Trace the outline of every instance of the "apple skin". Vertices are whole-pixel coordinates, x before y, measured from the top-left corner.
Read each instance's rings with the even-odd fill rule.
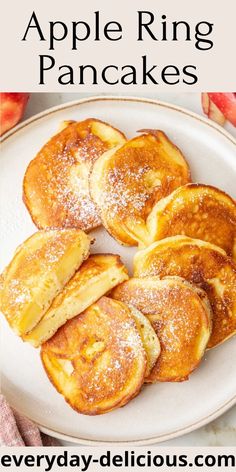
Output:
[[[217,107],[223,114],[228,121],[234,126],[236,127],[236,93],[232,92],[233,93],[209,93],[208,92],[209,98]]]
[[[226,120],[225,116],[222,112],[215,104],[210,98],[209,93],[202,93],[201,95],[201,99],[203,111],[207,116],[210,119],[222,126],[225,124]]]
[[[210,93],[205,92],[201,94],[201,100],[203,111],[209,118],[221,125],[224,125],[227,120],[234,126],[236,127],[236,93]]]
[[[22,117],[28,101],[30,94],[26,93],[0,93],[0,137],[6,132],[13,127],[19,122]]]

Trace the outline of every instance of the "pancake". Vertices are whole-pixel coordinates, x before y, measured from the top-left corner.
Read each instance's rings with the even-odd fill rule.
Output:
[[[48,143],[44,145],[37,155],[30,163],[25,174],[23,186],[23,199],[36,226],[41,229],[58,228],[77,228],[88,232],[101,224],[94,205],[89,195],[88,177],[92,164],[101,154],[119,144],[123,144],[126,140],[124,134],[111,126],[98,120],[91,118],[80,122],[68,122],[63,124],[64,129],[50,139]]]
[[[103,296],[99,301],[88,308],[85,312],[69,321],[48,341],[42,345],[41,358],[48,377],[59,393],[63,395],[72,408],[80,413],[88,415],[96,415],[105,413],[124,405],[139,393],[144,380],[147,360],[145,351],[134,319],[128,307],[124,304]]]
[[[123,302],[134,306],[144,314],[151,323],[160,341],[161,347],[161,352],[154,367],[148,377],[146,378],[146,382],[169,381],[173,382],[187,380],[192,371],[198,366],[204,354],[211,332],[211,307],[207,297],[204,291],[197,288],[180,278],[176,277],[168,277],[161,280],[156,277],[148,277],[144,279],[138,278],[133,278],[121,284],[112,291],[112,297]]]
[[[79,269],[53,301],[51,305],[46,313],[34,329],[24,337],[24,340],[29,342],[37,347],[54,335],[57,330],[68,320],[83,312],[87,308],[118,284],[128,279],[127,271],[125,267],[122,263],[119,256],[106,254],[96,254],[89,257],[82,265]]]
[[[159,202],[153,210],[148,221],[148,225],[153,241],[159,240],[170,236],[183,235],[199,239],[215,244],[225,250],[228,255],[236,257],[236,203],[232,198],[222,191],[216,188],[207,185],[199,184],[188,184],[177,189],[169,196]]]
[[[23,335],[30,331],[35,327],[49,307],[56,296],[88,256],[91,240],[83,231],[70,229],[72,230],[62,230],[40,231],[36,233],[19,246],[12,260],[3,273],[3,278],[1,294],[1,310],[10,325],[17,335]]]
[[[150,247],[138,252],[135,256],[134,261],[134,277],[158,276],[162,278],[166,276],[179,276],[195,284],[206,291],[212,307],[213,315],[213,328],[208,347],[211,348],[223,342],[234,335],[236,331],[236,266],[232,259],[226,255],[225,251],[218,247],[209,243],[183,236],[175,236],[153,243]]]
[[[131,140],[119,147],[106,152],[94,163],[90,177],[90,190],[92,198],[97,206],[103,224],[109,233],[121,244],[130,246],[139,245],[147,245],[151,242],[146,223],[147,219],[156,203],[178,187],[190,182],[190,170],[181,152],[168,138],[163,132],[153,130]]]

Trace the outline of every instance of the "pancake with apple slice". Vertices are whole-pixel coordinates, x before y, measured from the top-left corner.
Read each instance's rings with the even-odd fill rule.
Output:
[[[159,202],[153,210],[147,222],[153,241],[161,240],[167,237],[178,235],[184,235],[212,243],[224,249],[228,255],[236,258],[236,202],[228,195],[224,192],[214,187],[208,185],[192,183],[178,188],[170,195]]]
[[[150,235],[146,224],[151,211],[158,201],[165,197],[178,187],[190,182],[190,173],[188,165],[182,153],[169,139],[162,131],[152,130],[141,130],[146,133],[132,139],[123,145],[106,152],[94,163],[90,177],[90,190],[92,198],[98,209],[103,224],[109,233],[121,244],[130,246],[151,244]]]
[[[162,279],[155,277],[147,277],[145,278],[132,278],[116,287],[112,292],[111,296],[116,299],[135,307],[145,315],[152,325],[158,337],[161,347],[161,352],[153,368],[145,380],[146,382],[169,381],[174,382],[186,380],[193,371],[200,363],[205,351],[211,333],[212,321],[212,313],[209,301],[205,292],[182,279],[178,277],[166,277]]]
[[[24,335],[33,329],[39,322],[50,306],[54,299],[74,274],[89,254],[91,238],[82,231],[73,229],[61,230],[40,231],[34,234],[18,247],[12,260],[5,270],[2,275],[1,288],[1,310],[13,330],[20,336]]]
[[[58,228],[76,228],[89,231],[97,227],[101,223],[94,204],[90,197],[88,179],[92,164],[106,151],[126,142],[124,134],[108,124],[96,119],[90,118],[79,122],[68,122],[70,125],[63,124],[64,129],[54,136],[43,147],[28,166],[24,177],[23,188],[23,200],[36,226],[41,229]]]
[[[42,345],[41,357],[46,373],[58,392],[62,394],[71,407],[80,413],[87,415],[97,415],[106,413],[126,404],[138,394],[143,384],[147,365],[147,356],[135,320],[129,307],[122,303],[103,296],[99,301],[92,305],[85,311],[62,326],[52,338]]]
[[[119,256],[111,254],[93,254],[83,263],[75,274],[63,288],[61,292],[55,297],[50,307],[42,318],[32,331],[23,336],[24,340],[29,342],[36,347],[37,347],[54,335],[57,330],[70,319],[78,315],[94,303],[118,284],[128,279],[128,275],[127,270],[121,261]]]
[[[179,276],[201,288],[207,293],[212,308],[213,316],[213,327],[211,336],[207,346],[211,348],[225,341],[236,333],[236,266],[234,262],[225,252],[225,251],[217,246],[204,241],[183,236],[173,236],[154,243],[147,248],[137,253],[134,258],[134,273],[135,277],[157,276],[161,278],[168,276]]]

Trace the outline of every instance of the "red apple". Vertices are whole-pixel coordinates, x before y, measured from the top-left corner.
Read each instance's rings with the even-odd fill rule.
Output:
[[[217,107],[223,114],[228,121],[236,127],[236,93],[231,92],[233,93],[208,93],[210,99]]]
[[[236,127],[236,93],[202,93],[201,97],[203,112],[211,119],[221,125],[223,125],[227,120]]]
[[[19,122],[22,117],[27,103],[29,98],[29,93],[0,93],[0,135],[3,135],[7,131],[13,127]]]
[[[214,103],[213,101],[209,99],[209,109],[208,116],[209,118],[217,123],[222,126],[225,124],[226,120],[225,116],[224,115]]]
[[[210,119],[223,126],[225,124],[226,120],[225,116],[224,115],[210,98],[208,93],[202,93],[201,95],[201,99],[203,111],[208,117]]]

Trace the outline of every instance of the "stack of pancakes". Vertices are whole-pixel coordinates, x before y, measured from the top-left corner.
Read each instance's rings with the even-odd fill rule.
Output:
[[[75,410],[88,415],[102,414],[124,405],[139,393],[144,383],[186,380],[203,358],[206,349],[217,346],[236,333],[236,202],[222,191],[207,185],[191,183],[190,170],[183,154],[162,131],[142,130],[140,135],[128,141],[123,133],[106,123],[93,119],[87,119],[81,122],[66,122],[61,131],[50,140],[30,163],[25,174],[23,188],[23,200],[39,230],[18,248],[12,260],[1,276],[1,309],[13,330],[24,340],[41,349],[41,358],[49,379]],[[134,273],[131,279],[118,254],[90,254],[92,239],[87,233],[102,224],[120,244],[140,247],[134,258]]]

